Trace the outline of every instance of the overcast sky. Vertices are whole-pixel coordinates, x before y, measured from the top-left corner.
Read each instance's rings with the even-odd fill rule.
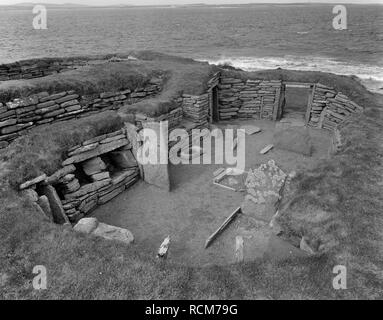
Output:
[[[228,4],[251,3],[285,3],[298,2],[302,3],[313,2],[323,2],[336,4],[347,3],[379,3],[383,4],[383,0],[310,0],[242,0],[39,0],[0,0],[0,5],[16,4],[22,2],[45,3],[53,3],[57,4],[66,3],[85,4],[92,5],[107,5],[118,4],[141,5],[168,5],[197,3],[214,4]]]

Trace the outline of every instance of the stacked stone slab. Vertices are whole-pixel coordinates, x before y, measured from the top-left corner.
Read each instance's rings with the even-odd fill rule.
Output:
[[[133,104],[147,98],[151,97],[155,95],[162,90],[162,80],[157,78],[151,80],[145,87],[141,88],[137,88],[133,91],[129,89],[113,92],[103,92],[93,99],[88,97],[84,97],[84,101],[86,101],[86,104],[89,109],[94,111],[103,110],[115,110],[123,105],[128,104]]]
[[[315,85],[315,87],[313,99],[311,105],[310,116],[308,124],[313,127],[323,128],[331,130],[336,129],[339,125],[345,121],[353,114],[358,113],[363,111],[363,108],[349,99],[348,97],[341,93],[336,92],[334,88],[323,85],[319,83]]]
[[[29,79],[47,76],[53,74],[67,70],[74,69],[86,64],[88,62],[81,60],[77,59],[73,60],[69,60],[51,59],[53,60],[39,61],[21,61],[13,63],[5,64],[0,65],[0,81],[14,80],[21,79]]]
[[[73,91],[67,91],[49,95],[46,91],[26,98],[21,98],[15,99],[11,102],[7,102],[5,105],[0,103],[0,145],[3,147],[7,146],[8,142],[13,140],[27,129],[40,125],[50,123],[55,121],[73,118],[80,113],[84,112],[84,108],[80,105],[79,96]]]
[[[183,118],[187,119],[191,121],[200,125],[207,125],[208,121],[209,103],[209,97],[208,93],[200,95],[193,95],[183,94],[182,111],[183,109]]]
[[[36,126],[87,116],[103,111],[113,109],[117,109],[125,104],[131,104],[144,99],[151,97],[156,94],[162,89],[161,80],[156,78],[151,80],[147,86],[143,88],[138,88],[132,91],[128,89],[123,91],[113,92],[104,92],[98,95],[96,98],[89,101],[89,97],[76,94],[74,90],[50,94],[43,92],[24,98],[18,98],[4,104],[0,102],[0,148],[7,147],[10,142],[30,129]],[[181,112],[174,111],[168,114],[173,126],[177,124]]]
[[[266,81],[258,80],[251,80],[223,77],[218,87],[219,89],[219,112],[221,120],[227,120],[239,118],[242,119],[247,119],[251,118],[272,120],[275,108],[278,108],[279,100],[279,96],[282,84],[279,80]]]
[[[242,105],[242,101],[240,99],[240,91],[244,88],[245,84],[244,80],[240,79],[222,77],[220,83],[218,87],[219,91],[219,114],[220,120],[227,120],[238,117],[238,112]]]
[[[60,192],[64,200],[62,202],[65,212],[68,217],[70,222],[76,222],[99,205],[104,204],[118,195],[133,184],[139,179],[139,172],[137,163],[132,153],[130,144],[123,129],[118,131],[93,138],[84,142],[80,145],[71,148],[68,152],[68,157],[63,163],[63,168],[48,178],[49,182],[53,183]],[[119,168],[119,170],[113,173],[109,171],[107,165],[101,157],[107,154],[115,161]],[[79,170],[84,173],[87,179],[81,183],[77,177]]]

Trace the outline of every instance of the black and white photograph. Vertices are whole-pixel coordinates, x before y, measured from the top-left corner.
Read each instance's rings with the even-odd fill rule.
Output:
[[[124,301],[128,318],[134,308],[138,318],[188,319],[199,318],[242,319],[246,308],[254,309],[260,300],[383,300],[383,0],[123,0],[44,0],[38,1],[0,0],[0,300],[95,300]]]

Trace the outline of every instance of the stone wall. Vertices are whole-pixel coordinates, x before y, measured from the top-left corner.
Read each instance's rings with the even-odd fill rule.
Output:
[[[136,113],[135,116],[135,125],[140,129],[142,129],[142,123],[145,122],[153,122],[168,121],[169,129],[170,130],[175,128],[179,126],[183,118],[183,113],[182,108],[181,106],[174,109],[167,113],[161,115],[157,117],[151,117],[145,114],[141,113]]]
[[[341,93],[334,90],[336,89],[317,83],[314,87],[314,93],[311,105],[311,108],[309,112],[308,125],[314,127],[332,130],[336,129],[337,127],[355,113],[363,112],[363,108],[349,99],[348,97]]]
[[[234,78],[222,77],[219,86],[219,112],[220,120],[241,119],[247,119],[251,118],[260,119],[275,120],[275,115],[279,106],[279,99],[281,91],[282,82],[278,80],[265,81],[263,80],[247,80]]]
[[[45,213],[49,208],[52,221],[62,224],[68,222],[75,223],[88,214],[99,205],[105,204],[134,184],[140,177],[138,165],[132,150],[132,146],[129,140],[125,128],[115,132],[90,139],[68,150],[68,157],[63,163],[61,168],[50,176],[43,175],[20,185],[20,190],[33,189],[37,191],[37,202]]]
[[[197,96],[184,94],[183,97],[182,107],[183,113],[183,118],[189,120],[202,126],[208,124],[209,102],[209,97],[208,93]]]
[[[6,103],[0,103],[0,148],[4,148],[13,140],[30,129],[37,126],[94,114],[103,111],[113,109],[115,110],[125,104],[132,104],[155,95],[162,90],[162,85],[158,79],[153,79],[143,88],[130,89],[114,92],[105,92],[89,96],[84,95],[80,96],[74,91],[69,91],[50,94],[43,92],[23,98],[18,98]]]
[[[183,118],[187,121],[195,123],[199,126],[202,127],[206,126],[212,120],[211,107],[213,103],[212,89],[218,85],[220,80],[221,73],[217,71],[207,83],[207,92],[200,95],[182,94],[182,102]]]
[[[80,66],[87,64],[87,61],[79,59],[72,60],[66,59],[48,59],[44,60],[29,60],[21,61],[13,63],[5,64],[0,65],[0,81],[14,80],[21,79],[28,79],[42,77],[61,72],[66,70],[75,69]]]

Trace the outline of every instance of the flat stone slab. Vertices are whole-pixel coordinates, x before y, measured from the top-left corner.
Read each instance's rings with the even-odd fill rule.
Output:
[[[96,157],[102,154],[107,153],[114,150],[129,144],[129,141],[125,138],[122,139],[113,141],[112,142],[98,145],[95,149],[81,153],[82,154],[75,155],[67,159],[63,162],[63,166],[70,165],[70,164],[82,162],[88,159]]]
[[[106,180],[94,182],[94,183],[87,184],[83,186],[77,191],[73,193],[69,193],[65,195],[65,199],[68,200],[78,198],[88,194],[90,194],[105,186],[110,184],[111,183],[111,179],[106,179]]]
[[[272,149],[273,149],[274,146],[271,144],[266,146],[260,151],[260,155],[261,153],[262,155],[267,153]]]
[[[49,184],[53,184],[58,182],[60,179],[69,174],[75,172],[76,169],[74,165],[70,165],[62,168],[57,171],[49,177],[48,177],[47,181]]]
[[[261,132],[261,129],[259,127],[250,125],[244,125],[246,126],[242,126],[238,129],[245,129],[247,135],[253,135],[253,134]]]
[[[46,180],[47,178],[46,174],[43,174],[31,180],[25,182],[19,186],[20,190],[23,190],[32,186],[36,184]]]

